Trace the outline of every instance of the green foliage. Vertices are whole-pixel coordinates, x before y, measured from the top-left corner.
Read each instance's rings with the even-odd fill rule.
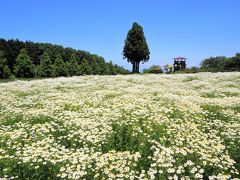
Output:
[[[41,64],[41,60],[44,53],[44,52],[48,52],[49,57],[51,62],[55,62],[56,59],[58,54],[61,54],[62,58],[64,62],[69,62],[73,53],[74,54],[76,55],[76,62],[80,62],[84,59],[86,59],[91,67],[92,69],[92,73],[95,74],[99,74],[105,71],[103,74],[106,74],[106,69],[103,64],[102,66],[104,70],[100,72],[101,67],[100,66],[101,63],[104,63],[106,65],[104,58],[94,54],[90,54],[89,52],[80,50],[76,50],[71,48],[65,48],[59,45],[54,45],[47,43],[36,43],[29,41],[25,42],[17,40],[12,40],[14,39],[9,40],[1,39],[0,37],[0,50],[4,52],[4,56],[6,59],[6,65],[10,68],[10,72],[14,72],[14,65],[15,67],[17,57],[23,47],[27,51],[30,58],[33,64],[37,66],[35,74],[37,75],[35,76],[42,76],[42,68],[38,66]],[[114,65],[115,69],[118,74],[124,74],[128,73],[128,71],[122,67],[118,66],[119,65]],[[68,68],[68,72],[70,76],[74,74],[75,76],[76,69],[71,65],[67,63],[67,66],[71,66],[73,68],[66,67]],[[81,72],[79,72],[79,68],[78,66],[78,71],[76,75],[81,75]],[[50,71],[54,70],[49,66],[50,70],[48,71]],[[43,73],[44,78],[46,73]],[[6,69],[5,67],[5,71],[9,71]],[[23,78],[29,78],[24,76]],[[50,76],[52,76],[53,72]],[[99,61],[104,61],[102,62]],[[41,75],[38,74],[40,73]]]
[[[103,60],[100,60],[99,63],[99,70],[100,68],[99,74],[102,75],[108,75],[109,74],[109,70],[106,64]]]
[[[190,82],[195,80],[199,80],[198,79],[197,77],[190,76],[186,78],[182,81],[185,82]]]
[[[211,57],[207,59],[206,59],[201,63],[201,67],[205,69],[209,69],[211,71],[223,71],[225,60],[226,62],[227,58],[223,56],[218,56],[220,57]]]
[[[113,64],[111,60],[107,65],[108,65],[109,74],[112,75],[116,75],[115,66],[114,68]]]
[[[4,58],[4,54],[3,51],[0,51],[0,78],[9,78],[11,74],[10,70],[6,63],[6,58]]]
[[[197,67],[187,68],[186,69],[175,72],[175,73],[180,74],[189,73],[208,72],[221,72],[236,71],[240,71],[240,53],[235,53],[237,54],[233,57],[228,58],[228,57],[223,56],[211,57],[203,60],[200,65],[200,68]]]
[[[43,52],[45,53],[41,56],[40,64],[37,68],[37,76],[44,77],[48,77],[52,76],[53,72],[52,63],[49,56],[47,52]]]
[[[68,74],[69,76],[73,76],[78,74],[79,68],[79,66],[76,55],[77,54],[73,53],[70,58],[70,60],[66,63]]]
[[[94,59],[92,62],[91,67],[93,75],[97,75],[100,74],[100,69],[99,65],[98,65],[96,60]]]
[[[173,66],[167,64],[165,65],[164,66],[164,71],[166,74],[170,74],[173,73]]]
[[[53,75],[57,77],[60,76],[66,76],[67,74],[67,70],[66,65],[63,60],[61,55],[60,52],[57,56],[53,66]]]
[[[232,62],[233,60],[236,66],[236,70],[240,71],[240,53],[236,53],[236,55],[232,58]]]
[[[137,22],[133,23],[132,27],[128,32],[127,37],[125,41],[125,44],[123,52],[123,57],[127,59],[127,61],[132,63],[133,67],[132,72],[135,73],[139,73],[139,64],[142,60],[142,62],[146,62],[149,60],[150,56],[149,57],[150,54],[149,49],[147,44],[146,39],[144,35],[143,29]]]
[[[87,60],[85,59],[83,59],[82,63],[80,65],[80,70],[81,74],[86,75],[91,75],[92,74],[92,70]]]
[[[190,67],[192,68],[187,68],[179,71],[173,72],[176,74],[183,74],[192,73],[196,73],[200,72],[200,68],[196,67]]]
[[[17,78],[18,77],[25,77],[29,78],[30,77],[34,77],[34,65],[33,65],[31,60],[27,53],[28,52],[24,49],[23,48],[18,56],[17,55],[16,64],[14,66],[14,72]]]
[[[148,69],[144,69],[144,71],[142,72],[147,73],[158,74],[163,73],[163,72],[162,68],[158,65],[153,65]]]
[[[240,55],[238,52],[235,56],[235,57],[228,58],[224,56],[212,57],[206,59],[201,62],[201,71],[219,72],[230,71],[240,71]]]
[[[114,65],[115,70],[117,74],[129,74],[130,72],[124,68],[120,66],[116,65]]]

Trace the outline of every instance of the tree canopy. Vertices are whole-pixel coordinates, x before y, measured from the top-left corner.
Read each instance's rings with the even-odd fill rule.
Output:
[[[132,27],[128,32],[127,37],[125,41],[125,45],[123,51],[123,55],[124,59],[125,59],[133,65],[132,72],[133,73],[139,73],[139,63],[142,62],[146,62],[148,61],[150,57],[150,53],[145,36],[144,35],[143,29],[137,22],[133,23]]]
[[[103,57],[99,56],[95,54],[90,54],[89,52],[70,48],[65,48],[59,45],[55,45],[47,43],[36,43],[29,41],[25,42],[11,39],[11,40],[0,39],[0,50],[4,56],[2,55],[0,62],[0,70],[3,66],[6,72],[4,76],[2,74],[2,78],[6,78],[10,76],[10,72],[13,76],[20,77],[33,77],[34,75],[38,77],[50,77],[54,75],[57,76],[61,74],[61,76],[68,76],[81,75],[80,66],[85,58],[87,62],[87,69],[91,69],[91,74],[97,75],[102,74],[109,74],[108,67],[109,63],[106,62]],[[55,66],[57,57],[60,63],[67,69],[65,73],[56,73],[57,69]],[[130,72],[122,67],[115,64],[113,65],[115,73],[121,74],[125,74]],[[25,61],[21,61],[17,58],[20,53],[22,49],[25,49],[24,56]],[[26,69],[28,69],[26,72],[19,67],[23,65],[24,67],[26,62]],[[60,54],[62,59],[61,63],[59,60]],[[31,70],[28,68],[31,67]],[[22,55],[18,58],[22,57]]]
[[[162,68],[158,65],[153,65],[148,69],[144,69],[143,73],[144,72],[145,73],[158,74],[163,73],[163,72]]]
[[[53,66],[53,76],[57,77],[60,76],[66,76],[67,74],[67,70],[66,65],[63,60],[61,55],[60,52],[57,56]]]
[[[73,53],[70,58],[71,59],[67,62],[66,66],[67,66],[68,75],[70,76],[79,75],[78,70],[79,72],[79,65],[77,61],[77,58],[75,53]]]
[[[6,63],[6,57],[5,59],[3,51],[0,51],[0,78],[7,78],[11,75],[10,70]]]
[[[17,77],[21,77],[21,78],[25,77],[30,78],[30,77],[34,77],[34,67],[30,58],[27,53],[26,49],[22,49],[16,59],[16,62],[14,66],[14,72],[16,76]]]
[[[45,53],[41,56],[40,60],[40,64],[37,69],[36,72],[37,70],[37,76],[44,77],[50,77],[54,74],[52,74],[53,70],[53,66],[49,56],[47,52],[43,52]]]
[[[201,69],[205,71],[210,71],[217,72],[222,71],[220,72],[227,71],[240,71],[240,55],[238,52],[234,57],[230,57],[230,58],[223,56],[211,57],[203,60],[200,65],[201,65]]]
[[[89,64],[86,59],[83,59],[83,60],[80,66],[80,70],[79,70],[82,75],[91,75],[92,74],[92,70],[90,66],[89,65]]]

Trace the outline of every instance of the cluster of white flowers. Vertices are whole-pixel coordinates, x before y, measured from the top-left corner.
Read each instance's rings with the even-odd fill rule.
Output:
[[[239,178],[240,128],[240,73],[210,73],[167,75],[89,76],[48,79],[28,81],[16,81],[0,84],[0,179],[32,179],[36,178],[75,179],[204,179],[228,179]]]

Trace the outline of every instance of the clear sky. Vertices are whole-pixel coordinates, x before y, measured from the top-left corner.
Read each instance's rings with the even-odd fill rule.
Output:
[[[122,57],[122,52],[126,36],[128,31],[131,27],[133,22],[137,22],[143,27],[151,53],[149,62],[141,65],[141,69],[146,68],[153,64],[172,64],[172,58],[178,56],[188,57],[187,66],[198,66],[201,60],[210,56],[220,56],[218,55],[233,56],[236,52],[240,52],[240,0],[37,0],[0,0],[0,38],[10,39],[29,40],[36,42],[47,42],[51,43],[88,51],[102,56],[108,61],[110,60],[131,70],[131,65],[126,62]]]

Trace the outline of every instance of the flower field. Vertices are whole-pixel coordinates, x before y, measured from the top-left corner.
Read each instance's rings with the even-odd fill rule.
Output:
[[[197,74],[161,75],[145,75],[89,76],[23,81],[4,82],[0,83],[0,179],[89,179],[177,179],[230,179],[239,178],[240,168],[240,73],[201,73]]]

